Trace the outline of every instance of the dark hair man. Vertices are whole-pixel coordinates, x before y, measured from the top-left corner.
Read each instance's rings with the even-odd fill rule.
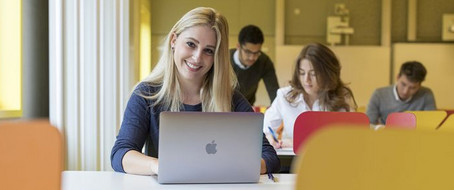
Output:
[[[398,75],[397,76],[396,84],[390,86],[377,89],[373,94],[368,105],[366,112],[369,118],[371,124],[384,124],[388,115],[393,112],[413,111],[424,110],[435,110],[436,106],[434,96],[430,88],[421,86],[421,84],[425,79],[427,72],[424,66],[420,62],[414,61],[410,61],[404,63],[401,67]]]
[[[276,93],[279,87],[273,63],[269,57],[264,53],[261,50],[264,39],[262,31],[257,26],[251,25],[247,25],[240,30],[237,47],[230,50],[231,63],[238,79],[240,92],[244,95],[251,105],[253,105],[256,99],[255,95],[258,87],[259,81],[263,79],[267,91],[271,102],[276,98]]]

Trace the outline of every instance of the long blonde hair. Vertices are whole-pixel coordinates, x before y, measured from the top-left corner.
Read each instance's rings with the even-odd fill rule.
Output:
[[[214,63],[212,67],[206,75],[201,88],[201,93],[202,111],[209,112],[225,112],[232,111],[232,98],[236,82],[236,78],[230,63],[228,48],[228,24],[225,17],[212,8],[204,7],[198,7],[188,12],[176,23],[168,34],[164,43],[163,54],[155,67],[150,74],[142,81],[154,87],[161,87],[155,94],[148,95],[143,95],[144,97],[155,101],[154,105],[159,105],[171,111],[180,111],[183,103],[180,97],[181,92],[180,85],[177,78],[178,72],[174,62],[173,52],[171,48],[171,39],[173,34],[178,35],[189,28],[202,25],[208,26],[214,30],[216,34],[216,47],[214,55]]]

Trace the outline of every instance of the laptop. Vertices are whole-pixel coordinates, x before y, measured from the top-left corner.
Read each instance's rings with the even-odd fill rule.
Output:
[[[260,173],[262,141],[263,114],[252,112],[163,112],[160,114],[159,161],[159,166],[158,183],[255,183],[259,181]]]

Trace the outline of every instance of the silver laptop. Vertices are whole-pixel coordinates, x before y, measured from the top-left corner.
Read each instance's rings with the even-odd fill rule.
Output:
[[[263,114],[251,112],[161,112],[160,117],[159,158],[159,166],[158,183],[253,183],[258,182],[260,175],[260,169],[262,146],[262,138]]]

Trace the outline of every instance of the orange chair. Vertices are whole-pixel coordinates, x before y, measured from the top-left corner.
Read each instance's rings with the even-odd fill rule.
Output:
[[[415,129],[416,127],[416,117],[413,113],[399,112],[395,112],[390,114],[389,114],[386,120],[386,128],[396,128],[411,129]]]
[[[336,124],[349,124],[361,126],[365,128],[369,128],[369,120],[366,114],[361,112],[328,112],[312,111],[308,111],[300,114],[295,121],[294,127],[293,142],[293,150],[295,154],[297,154],[300,146],[316,131],[329,125]]]
[[[13,122],[9,121],[0,123],[0,150],[1,154],[0,159],[0,189],[17,190],[25,190],[29,189],[38,190],[57,190],[61,189],[61,175],[63,164],[62,148],[63,144],[61,135],[57,128],[51,126],[47,120],[37,120],[35,121],[19,121]]]
[[[454,182],[452,178],[454,174],[454,133],[440,133],[435,131],[413,130],[383,130],[379,131],[367,130],[357,127],[344,128],[342,125],[321,130],[312,136],[305,145],[302,153],[297,159],[293,167],[295,174],[295,190],[302,190],[364,190],[407,189],[415,190],[436,189],[454,189]]]
[[[443,110],[434,110],[430,111],[407,111],[405,112],[412,113],[416,116],[417,125],[416,128],[418,130],[422,129],[423,130],[434,130],[438,128],[443,120],[447,117],[447,112]]]

